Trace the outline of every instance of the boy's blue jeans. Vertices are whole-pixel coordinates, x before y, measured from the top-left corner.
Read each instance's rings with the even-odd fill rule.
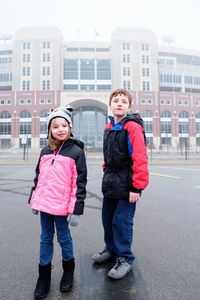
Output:
[[[104,198],[103,201],[102,215],[102,219],[104,230],[104,239],[107,250],[112,253],[116,255],[116,257],[123,257],[129,262],[127,263],[133,264],[134,256],[131,250],[132,241],[133,237],[133,220],[135,213],[136,207],[136,203],[129,203],[128,200],[112,199]]]
[[[65,216],[55,216],[47,213],[41,212],[40,213],[41,230],[40,243],[40,265],[44,265],[48,264],[52,261],[53,255],[53,242],[55,230],[55,226],[56,227],[57,235],[57,239],[62,249],[62,257],[65,261],[69,260],[73,258],[73,249],[72,240],[69,228],[68,229],[68,224],[67,217]]]

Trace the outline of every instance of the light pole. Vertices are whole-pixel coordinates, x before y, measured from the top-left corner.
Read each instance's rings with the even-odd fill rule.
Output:
[[[160,104],[160,68],[159,63],[160,65],[159,61],[157,61],[158,71],[158,92],[157,96],[158,106],[158,116],[159,120],[158,125],[159,123],[159,150],[162,150],[161,135],[161,119]]]

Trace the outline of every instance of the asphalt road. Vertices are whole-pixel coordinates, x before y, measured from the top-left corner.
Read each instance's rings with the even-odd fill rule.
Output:
[[[73,291],[66,295],[59,294],[59,284],[62,272],[61,267],[61,255],[60,248],[55,237],[55,250],[54,254],[51,291],[46,299],[94,300],[200,300],[200,172],[200,164],[158,164],[150,165],[151,176],[150,185],[143,194],[137,207],[134,231],[134,250],[136,257],[133,270],[126,278],[116,281],[109,279],[107,274],[112,265],[98,266],[94,265],[91,259],[92,252],[103,249],[103,233],[101,223],[101,160],[97,157],[88,159],[88,195],[86,201],[85,214],[81,217],[81,221],[78,227],[72,229],[76,262],[75,278]],[[26,300],[33,299],[33,292],[37,278],[40,227],[39,229],[39,217],[32,214],[27,202],[28,196],[34,175],[34,164],[27,163],[17,164],[3,163],[0,167],[0,277],[0,300]]]

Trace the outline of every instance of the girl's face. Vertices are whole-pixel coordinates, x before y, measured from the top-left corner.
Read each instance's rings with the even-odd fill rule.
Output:
[[[59,141],[63,141],[68,139],[70,135],[71,131],[69,124],[64,118],[60,117],[56,117],[51,121],[51,125],[50,127],[51,133],[54,139],[58,140]]]
[[[115,121],[119,122],[129,111],[130,110],[130,106],[129,102],[128,97],[122,94],[117,94],[119,95],[115,96],[111,99],[110,108],[113,114]]]

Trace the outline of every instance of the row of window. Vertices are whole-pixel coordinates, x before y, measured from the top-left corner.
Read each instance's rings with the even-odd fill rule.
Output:
[[[77,85],[79,84],[64,84],[63,86],[63,90],[97,90],[102,91],[106,90],[107,91],[111,90],[111,85],[109,84],[104,84],[98,85],[100,84],[95,85],[89,84],[91,85],[87,84],[83,85],[84,84]]]
[[[185,76],[185,83],[188,84],[200,85],[200,77],[196,77],[195,75],[195,77],[191,76]]]
[[[12,63],[12,57],[8,56],[4,57],[0,57],[0,64],[7,64]]]
[[[4,111],[0,112],[0,119],[11,119],[11,113],[7,111]],[[22,111],[21,111],[19,115],[20,118],[31,118],[32,116],[30,112],[26,110]],[[141,116],[144,118],[153,118],[153,112],[149,110],[147,110],[143,112],[142,111]],[[172,113],[169,111],[165,110],[160,113],[161,118],[170,118],[172,117]],[[179,113],[178,117],[182,119],[189,119],[189,113],[185,111],[183,111]],[[46,118],[49,112],[49,110],[42,110],[40,113],[40,118]],[[195,114],[196,119],[200,119],[200,111]],[[45,99],[51,101],[50,100],[52,99]],[[40,99],[43,100],[45,100],[44,99]]]
[[[174,65],[175,63],[176,62],[172,59],[168,59],[160,58],[159,60],[159,64],[166,65]]]
[[[185,144],[189,145],[189,141],[188,138],[179,136],[179,143],[176,147],[180,148],[182,155],[183,153],[183,149],[185,149]],[[5,148],[7,148],[6,149],[11,147],[11,139],[9,138],[5,138],[7,139],[0,139],[0,145],[2,149]],[[161,143],[162,145],[171,146],[172,139],[170,138],[172,137],[161,137]],[[47,139],[45,138],[40,137],[40,148],[42,148],[46,146],[47,144]],[[153,145],[153,137],[147,137],[147,145]],[[26,146],[29,148],[31,148],[31,138],[27,138],[27,142]],[[196,137],[196,146],[200,146],[200,137]],[[24,148],[24,144],[22,144],[22,139],[20,139],[20,148]]]
[[[172,113],[169,111],[165,110],[160,113],[161,118],[170,118],[172,117]],[[153,117],[153,112],[149,110],[147,110],[141,113],[142,117],[151,118]],[[182,118],[186,119],[189,119],[189,113],[185,111],[183,111],[179,113],[178,117],[184,119]],[[197,112],[195,117],[197,118],[195,119],[200,119],[200,111],[198,112]]]
[[[51,81],[49,80],[42,80],[42,90],[50,90],[51,88]],[[22,83],[22,89],[23,91],[27,90],[25,91],[31,90],[31,88],[30,81],[28,80],[23,80]]]
[[[64,50],[66,50],[68,52],[109,52],[110,49],[108,48],[87,48],[89,47],[85,48],[69,47],[64,46]]]
[[[19,134],[31,134],[32,130],[32,123],[28,121],[20,121],[19,128]],[[0,135],[7,134],[11,134],[11,122],[0,122]],[[171,122],[161,120],[161,133],[166,133],[171,134],[172,132],[172,126]],[[180,122],[178,123],[179,129],[179,133],[189,133],[189,123],[187,122]],[[152,133],[153,131],[153,122],[151,121],[144,121],[144,126],[146,134],[147,133]],[[46,134],[47,132],[47,122],[45,121],[41,121],[40,124],[40,134]],[[196,122],[196,133],[200,133],[200,122]]]
[[[140,102],[140,104],[145,105],[153,105],[154,101],[153,99],[141,99]],[[189,106],[190,102],[187,100],[178,100],[177,103],[178,106]],[[171,105],[172,101],[168,99],[160,99],[160,105]],[[199,106],[200,105],[200,101],[195,101],[195,106]],[[144,84],[143,89],[145,86]]]
[[[52,104],[53,102],[54,101],[50,98],[40,98],[39,100],[39,104]],[[19,99],[18,102],[19,105],[30,105],[32,104],[32,100],[30,99]],[[9,99],[1,99],[0,101],[0,105],[11,105],[12,103],[13,102]]]
[[[163,74],[160,74],[160,82],[176,83],[180,84],[181,82],[181,75],[164,74]]]
[[[64,80],[79,80],[77,79],[86,80],[96,80],[94,79],[101,80],[111,80],[111,61],[109,60],[101,60],[95,61],[94,59],[86,60],[79,60],[81,61],[70,59],[65,59],[64,62]]]
[[[23,67],[22,70],[22,76],[30,76],[31,74],[31,68],[29,67]],[[42,75],[45,76],[49,76],[50,74],[50,66],[44,67],[43,65],[42,70]]]
[[[41,44],[43,49],[50,48],[51,46],[51,42],[49,41],[43,41]],[[29,49],[31,49],[31,42],[23,42],[22,47],[24,50]]]
[[[181,75],[165,74],[160,74],[160,82],[176,83],[180,84],[182,81]],[[188,76],[184,76],[184,82],[185,84],[189,84],[200,85],[200,77]]]
[[[12,81],[12,73],[0,73],[0,82],[8,82]]]
[[[130,50],[130,43],[127,42],[125,43],[126,42],[122,43],[122,49],[125,50]],[[149,51],[149,44],[144,43],[142,44],[141,45],[141,50],[144,51]]]
[[[31,61],[31,54],[29,53],[23,53],[22,56],[22,62],[25,63],[30,63]],[[49,53],[42,53],[42,62],[50,62],[51,60],[51,54]]]

